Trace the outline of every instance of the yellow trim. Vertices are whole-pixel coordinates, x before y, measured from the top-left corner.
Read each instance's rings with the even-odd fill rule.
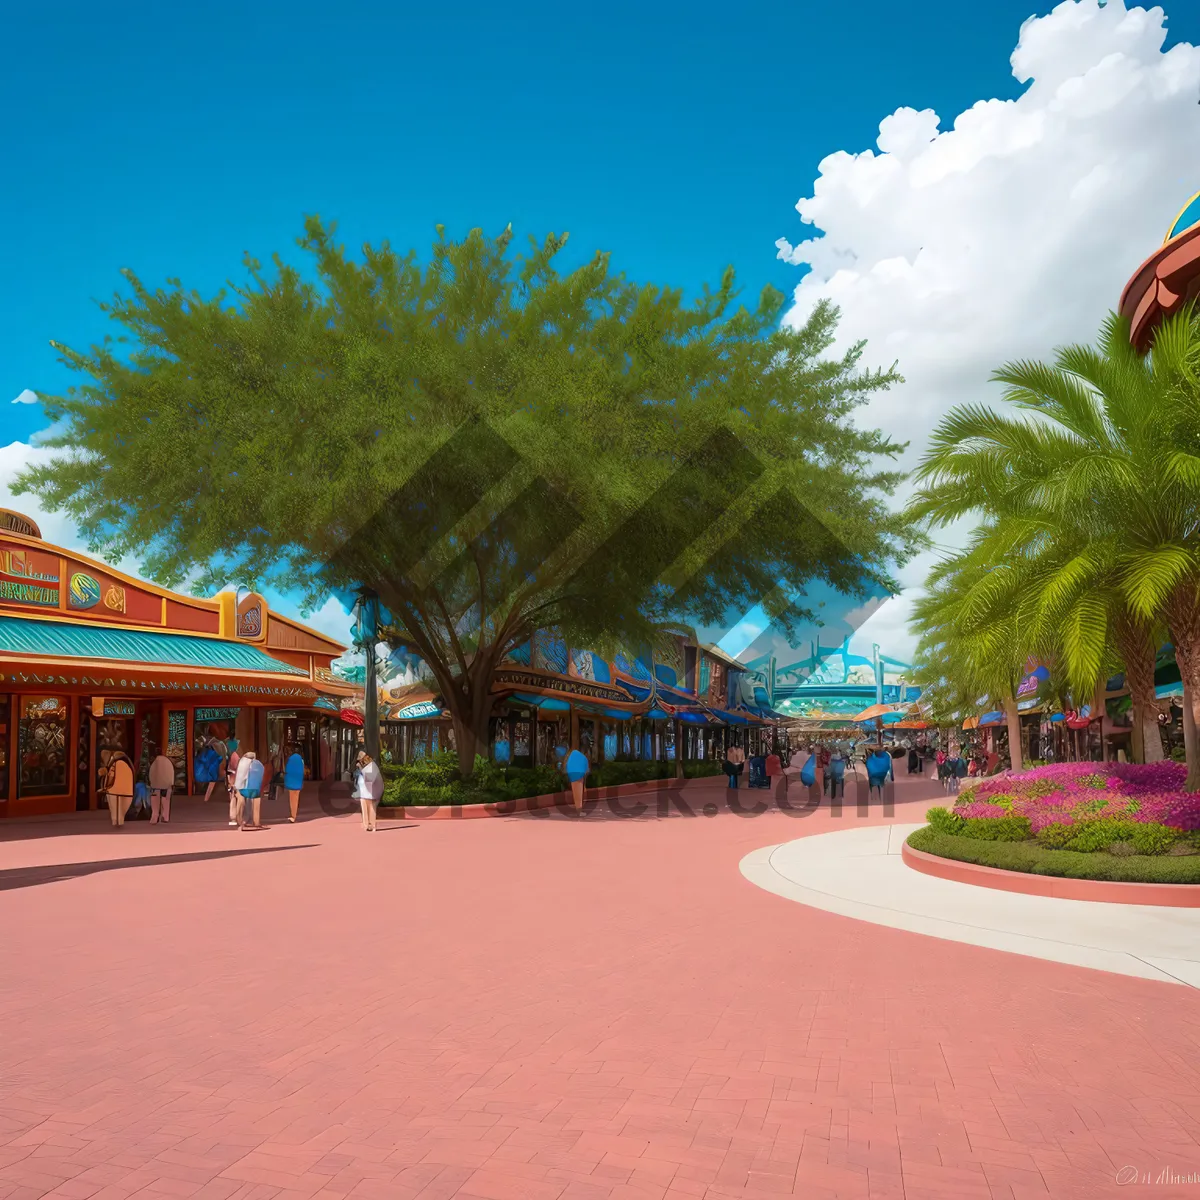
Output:
[[[103,628],[119,627],[162,632],[166,621],[165,613],[167,600],[202,611],[216,612],[219,616],[218,633],[171,629],[167,631],[187,636],[218,637],[226,640],[254,644],[265,644],[265,635],[262,643],[238,638],[236,620],[236,593],[223,592],[208,598],[185,596],[145,580],[125,574],[102,561],[76,551],[5,529],[0,529],[0,539],[13,541],[41,553],[60,556],[60,605],[64,603],[65,590],[66,560],[73,560],[90,566],[122,583],[158,596],[163,600],[163,624],[152,626],[113,622],[100,622],[72,616],[69,610],[60,612],[63,617]],[[330,657],[339,657],[348,648],[312,628],[272,610],[264,601],[264,632],[268,620],[273,618],[290,625],[337,649]],[[22,614],[14,612],[8,615],[38,618],[42,614]],[[60,609],[46,608],[47,612],[59,613]],[[8,613],[8,609],[0,607],[0,612]]]
[[[1200,199],[1200,192],[1197,192],[1186,201],[1168,226],[1168,233],[1163,241],[1163,245],[1165,245],[1176,237],[1181,235],[1185,231],[1181,231],[1177,234],[1173,234],[1176,225],[1185,212],[1196,200]]]

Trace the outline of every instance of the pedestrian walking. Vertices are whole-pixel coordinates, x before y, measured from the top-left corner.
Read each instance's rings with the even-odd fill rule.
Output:
[[[229,801],[229,827],[238,827],[241,823],[242,814],[244,806],[238,783],[238,774],[241,764],[241,756],[238,751],[239,742],[235,739],[230,739],[228,747],[229,752],[226,761],[226,783]]]
[[[284,767],[284,787],[287,793],[290,813],[288,820],[291,824],[297,821],[300,793],[303,787],[305,775],[305,763],[296,746],[292,745]]]
[[[256,752],[249,750],[242,756],[238,769],[239,790],[242,800],[240,805],[241,819],[239,823],[244,831],[261,829],[261,804],[262,788],[265,771],[263,762],[257,758]]]
[[[828,766],[831,759],[831,753],[827,745],[819,742],[815,750],[814,773],[816,785],[823,795],[826,790],[825,782]]]
[[[149,781],[151,804],[151,812],[150,823],[169,823],[171,798],[175,780],[175,766],[172,760],[160,751],[151,761],[149,769]]]
[[[376,829],[378,803],[382,799],[384,788],[384,781],[378,765],[365,750],[358,753],[357,760],[357,784],[356,791],[362,810],[363,829],[373,833]]]
[[[869,797],[878,791],[881,801],[883,797],[883,789],[889,779],[894,780],[893,758],[881,744],[877,744],[866,757],[865,764],[868,779]]]
[[[564,770],[570,785],[574,807],[577,815],[581,817],[585,815],[584,804],[584,790],[586,778],[591,766],[587,756],[580,748],[572,749],[565,761]]]
[[[133,764],[123,751],[116,751],[110,756],[105,781],[105,792],[112,825],[116,827],[123,826],[126,815],[133,800],[134,790],[134,775]]]
[[[912,775],[921,773],[922,760],[917,748],[914,746],[908,750],[908,774]]]
[[[725,761],[725,772],[728,778],[728,787],[738,791],[739,784],[738,780],[744,769],[746,758],[745,753],[739,743],[735,742],[726,750]]]
[[[787,794],[788,781],[779,756],[773,747],[770,753],[766,756],[764,769],[769,784],[773,789],[777,786],[774,781],[781,781],[779,786],[783,796]]]
[[[943,788],[943,791],[948,794],[949,790],[949,773],[947,767],[948,756],[944,750],[939,749],[936,754],[935,758],[937,777]]]
[[[844,778],[847,762],[840,748],[835,748],[830,755],[825,771],[825,778],[828,784],[828,793],[831,800],[841,798],[844,794]]]

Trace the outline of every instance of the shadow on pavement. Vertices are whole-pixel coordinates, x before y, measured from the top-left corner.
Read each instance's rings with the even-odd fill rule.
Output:
[[[275,853],[317,847],[316,843],[285,846],[249,848],[234,850],[204,851],[167,855],[92,861],[80,863],[50,864],[39,866],[0,870],[0,892],[82,877],[105,871],[122,869]]]

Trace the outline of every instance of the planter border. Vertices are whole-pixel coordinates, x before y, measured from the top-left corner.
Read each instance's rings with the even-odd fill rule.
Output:
[[[992,889],[1046,897],[1098,902],[1188,908],[1200,908],[1200,884],[1173,884],[1079,879],[1006,870],[942,857],[911,848],[905,839],[900,855],[907,866],[929,876]]]
[[[381,819],[430,820],[469,819],[512,816],[518,814],[551,809],[573,807],[572,793],[568,790],[540,796],[520,798],[511,801],[461,805],[379,806],[377,815]],[[669,791],[686,784],[696,783],[708,778],[723,779],[720,775],[685,779],[668,778],[639,781],[633,783],[586,789],[584,794],[585,802],[592,800],[609,800],[632,795]]]

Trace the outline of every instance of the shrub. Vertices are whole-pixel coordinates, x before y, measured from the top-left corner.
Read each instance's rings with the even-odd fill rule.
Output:
[[[1108,853],[1118,857],[1132,857],[1138,853],[1137,848],[1130,842],[1113,842],[1107,849]]]
[[[1140,855],[1161,855],[1167,853],[1178,841],[1180,837],[1179,831],[1157,823],[1131,823],[1132,832],[1130,840]]]
[[[930,827],[938,832],[951,835],[960,834],[966,822],[962,817],[943,807],[939,806],[927,810],[926,817]]]
[[[930,825],[915,831],[907,840],[912,848],[944,858],[1014,871],[1058,877],[1135,882],[1149,882],[1179,884],[1200,884],[1200,855],[1178,857],[1168,854],[1151,857],[1136,855],[1126,857],[1045,849],[1034,842],[1022,843],[987,841],[939,833]]]
[[[1035,837],[1037,844],[1047,849],[1063,849],[1074,836],[1075,832],[1075,827],[1073,823],[1057,823],[1047,825],[1036,832]]]
[[[960,835],[980,840],[1015,842],[1027,840],[1030,835],[1030,823],[1028,818],[1017,815],[1007,815],[994,817],[973,817],[963,821]]]
[[[655,779],[663,779],[675,777],[675,764],[671,762],[631,761],[617,761],[602,764],[592,769],[586,782],[589,787],[609,787]]]

